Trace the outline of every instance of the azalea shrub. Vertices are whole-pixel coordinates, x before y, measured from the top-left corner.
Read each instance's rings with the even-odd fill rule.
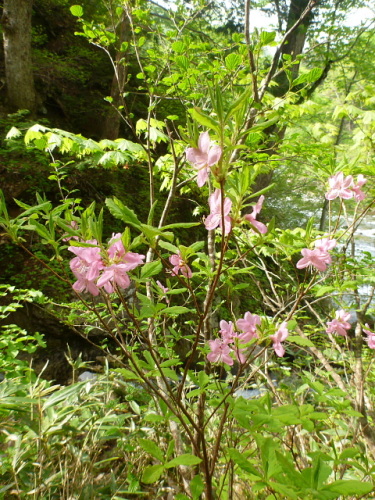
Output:
[[[109,196],[100,210],[63,189],[65,175],[58,161],[52,163],[51,181],[57,181],[62,203],[54,205],[38,193],[36,206],[17,203],[24,211],[15,218],[9,216],[3,195],[0,199],[0,224],[7,237],[29,253],[28,232],[50,247],[61,270],[41,262],[57,278],[71,286],[72,302],[54,313],[104,352],[112,376],[147,395],[145,406],[129,405],[139,418],[129,426],[118,426],[118,443],[129,433],[132,438],[126,453],[126,473],[133,474],[130,463],[135,463],[137,489],[152,491],[153,498],[164,498],[168,491],[178,500],[253,498],[329,499],[365,496],[373,491],[374,470],[371,461],[375,456],[375,438],[371,420],[375,395],[368,383],[375,345],[372,298],[374,289],[364,296],[360,287],[374,284],[373,259],[370,253],[355,254],[353,242],[358,226],[373,204],[365,166],[329,162],[314,174],[324,194],[326,217],[320,230],[312,217],[304,228],[283,229],[264,215],[273,185],[259,181],[269,173],[271,161],[285,162],[270,131],[275,126],[285,128],[288,112],[266,87],[275,75],[258,68],[259,88],[248,89],[248,55],[240,38],[233,46],[233,52],[212,67],[207,89],[195,78],[195,93],[180,84],[177,99],[186,100],[187,117],[181,117],[179,128],[173,115],[163,121],[156,119],[159,102],[153,89],[175,95],[176,67],[189,65],[181,55],[170,57],[171,77],[159,81],[151,67],[141,73],[150,99],[147,117],[134,123],[124,104],[117,106],[134,138],[96,141],[58,129],[35,125],[24,134],[27,145],[61,157],[69,153],[69,161],[88,159],[98,168],[146,168],[150,179],[149,199],[139,201],[149,207],[147,219],[128,207],[124,200]],[[177,221],[171,217],[176,199],[185,195],[195,199],[196,208],[189,221]],[[122,230],[111,233],[105,225],[104,210],[108,210]],[[262,36],[256,50],[274,42],[274,37]],[[290,91],[285,98],[292,108],[298,95]],[[138,32],[134,30],[133,50],[139,55]],[[14,140],[23,133],[13,129],[7,139]],[[313,76],[296,84],[314,85]],[[17,471],[13,470],[13,482],[17,484]],[[18,486],[18,496],[28,494]],[[110,422],[117,416],[111,407]]]
[[[373,349],[375,333],[358,316],[353,339],[350,307],[336,292],[330,304],[343,307],[327,315],[326,325],[314,303],[324,296],[321,288],[335,293],[334,282],[348,272],[342,262],[346,255],[336,248],[352,237],[359,218],[353,220],[350,234],[341,228],[340,209],[329,224],[331,231],[321,233],[311,226],[296,233],[278,230],[273,223],[259,220],[268,197],[261,193],[251,193],[251,174],[249,168],[232,165],[225,141],[213,132],[202,131],[196,144],[186,148],[185,166],[202,190],[207,183],[209,192],[203,225],[209,239],[185,246],[176,240],[173,231],[182,228],[193,231],[202,222],[153,225],[144,223],[118,199],[108,199],[106,203],[110,212],[124,223],[125,229],[103,242],[103,213],[96,214],[93,205],[84,211],[71,209],[72,200],[67,199],[52,211],[48,201],[28,209],[15,220],[9,219],[3,200],[1,224],[17,244],[24,245],[21,231],[33,230],[53,245],[58,260],[70,259],[71,276],[60,276],[64,280],[71,280],[72,290],[86,312],[117,346],[115,369],[119,377],[142,386],[158,403],[144,419],[170,435],[167,449],[152,431],[138,442],[151,459],[139,478],[143,484],[162,484],[172,472],[180,486],[179,498],[227,498],[233,490],[249,498],[265,498],[269,495],[292,497],[331,498],[371,491],[373,487],[361,468],[353,463],[337,468],[335,456],[345,454],[353,436],[334,440],[334,454],[319,443],[318,435],[330,431],[326,421],[334,413],[357,419],[363,426],[366,446],[372,448],[372,436],[365,430],[368,423],[364,401],[358,397],[365,384],[363,363],[354,389],[341,370],[355,370],[358,349]],[[362,176],[356,181],[340,172],[327,179],[327,201],[344,205],[351,197],[360,205],[366,198],[361,188],[367,180]],[[311,371],[304,371],[305,382],[286,377],[280,369],[287,351],[289,359],[301,356],[327,370],[324,381],[335,393],[324,395]],[[258,301],[257,310],[243,309],[241,297],[247,289],[246,280],[253,281],[262,264],[271,289],[264,301]],[[288,268],[288,304],[280,289],[281,273],[277,274],[266,261],[270,257]],[[249,385],[258,388],[261,380],[266,393],[257,399],[247,395]],[[267,305],[279,295],[279,311],[272,315]],[[310,390],[323,394],[313,404],[305,402]],[[290,433],[295,433],[295,445],[286,446]],[[87,318],[85,334],[90,337],[90,322]],[[356,294],[358,283],[352,280],[351,286]],[[317,467],[325,471],[322,477],[317,474]],[[310,451],[308,456],[303,451],[305,445]],[[339,354],[344,356],[337,368]]]

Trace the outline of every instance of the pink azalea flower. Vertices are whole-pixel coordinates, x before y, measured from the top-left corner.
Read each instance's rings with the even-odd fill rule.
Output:
[[[335,239],[323,238],[315,241],[315,248],[316,248],[323,252],[327,252],[331,250],[336,247],[337,242]]]
[[[207,230],[212,230],[218,227],[223,228],[223,222],[221,208],[221,202],[222,198],[220,189],[216,189],[214,193],[210,195],[209,199],[210,213],[205,220],[204,223]],[[224,229],[226,235],[231,231],[231,219],[229,215],[232,206],[232,202],[227,196],[224,200],[223,212],[224,218]]]
[[[264,199],[264,198],[263,194],[259,199],[255,206],[253,208],[253,212],[250,214],[245,214],[244,219],[248,220],[250,223],[259,233],[264,234],[268,231],[267,226],[259,221],[256,220],[256,216],[260,213]]]
[[[324,252],[318,248],[312,250],[305,248],[301,250],[303,258],[298,261],[296,265],[297,269],[302,269],[307,267],[311,265],[320,271],[326,271],[327,265],[331,263],[331,256],[326,252]]]
[[[358,202],[362,201],[365,197],[366,196],[360,188],[364,185],[367,181],[361,173],[357,178],[357,184],[352,187],[353,193],[354,191],[354,196],[357,202]]]
[[[208,131],[207,131],[200,134],[198,142],[198,148],[187,148],[186,153],[186,157],[189,162],[192,163],[193,167],[198,170],[197,181],[198,187],[202,187],[207,181],[210,171],[210,167],[216,164],[220,160],[222,153],[221,147],[215,144],[211,143]]]
[[[353,177],[350,175],[344,178],[343,172],[339,172],[333,176],[328,180],[329,186],[329,190],[325,196],[327,200],[332,200],[338,197],[345,199],[349,199],[353,197],[354,193],[352,189],[353,185]]]
[[[273,347],[275,352],[277,356],[282,357],[284,356],[285,352],[285,350],[281,343],[281,342],[285,341],[289,334],[287,327],[287,323],[283,322],[278,329],[275,335],[271,335],[270,337],[273,342]]]
[[[369,330],[364,328],[363,331],[367,334],[367,338],[366,341],[368,344],[369,348],[374,349],[375,349],[375,333]],[[369,328],[369,325],[368,324],[364,325],[368,328]]]
[[[190,268],[182,258],[180,252],[177,254],[175,254],[169,257],[169,259],[170,263],[174,266],[171,272],[171,274],[177,276],[180,271],[182,273],[181,274],[187,278],[191,278],[193,273],[192,272]]]
[[[100,254],[100,247],[79,247],[71,246],[67,249],[78,256],[74,258],[70,261],[70,267],[72,271],[76,276],[83,275],[87,280],[91,281],[96,279],[99,275],[100,271],[105,267]],[[97,240],[90,240],[85,242],[87,243],[97,245]]]
[[[347,331],[352,327],[348,321],[350,318],[350,313],[345,311],[341,309],[335,312],[336,318],[331,321],[327,322],[327,326],[326,333],[335,333],[342,336],[347,336]]]
[[[126,270],[129,271],[134,269],[138,266],[142,264],[145,256],[140,254],[126,251],[121,240],[121,233],[112,234],[112,238],[109,243],[108,254],[113,264],[117,263],[121,263],[126,265]]]
[[[126,264],[113,264],[105,268],[97,283],[98,288],[103,287],[107,293],[114,293],[114,285],[118,285],[120,288],[127,289],[130,285],[130,280],[126,272],[128,269]]]
[[[250,342],[254,338],[258,338],[257,327],[261,322],[259,315],[253,315],[249,312],[246,312],[243,319],[240,319],[236,322],[238,329],[245,333],[239,336],[240,340],[244,343]]]
[[[235,338],[238,336],[234,330],[234,328],[233,324],[230,320],[229,324],[226,320],[221,320],[220,323],[220,328],[219,332],[221,333],[223,342],[227,344],[233,343]]]
[[[99,294],[99,290],[94,281],[92,280],[88,280],[85,276],[78,273],[76,275],[77,279],[78,278],[76,282],[73,284],[72,288],[76,291],[80,293],[86,291],[90,293],[94,296],[100,295]]]
[[[220,339],[216,339],[214,340],[210,340],[209,343],[211,351],[207,356],[207,358],[211,363],[218,362],[222,362],[230,366],[233,366],[234,361],[230,355],[232,351],[228,345]]]

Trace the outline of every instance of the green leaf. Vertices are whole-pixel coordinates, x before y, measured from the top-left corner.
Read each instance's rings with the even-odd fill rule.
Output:
[[[268,32],[266,31],[262,31],[260,37],[260,45],[263,46],[267,45],[275,41],[276,31]]]
[[[153,440],[145,439],[140,438],[138,442],[141,447],[148,453],[161,462],[163,462],[164,458],[164,455],[162,451]]]
[[[188,110],[193,119],[197,121],[200,124],[207,128],[215,130],[218,134],[220,128],[218,122],[217,122],[208,115],[204,113],[198,108],[193,108]]]
[[[242,59],[240,55],[236,53],[231,53],[225,57],[225,65],[228,70],[231,71],[235,70],[241,63]]]
[[[257,477],[261,477],[261,475],[255,468],[244,456],[244,455],[234,448],[228,448],[228,453],[230,457],[236,465],[237,465],[243,470]]]
[[[141,228],[141,223],[134,212],[123,204],[121,201],[114,197],[113,199],[109,198],[105,200],[106,205],[113,216],[118,219],[139,229]]]
[[[198,500],[203,492],[204,490],[204,484],[202,479],[200,475],[195,475],[197,476],[194,476],[190,483],[190,488],[193,499],[194,500]]]
[[[74,5],[70,7],[70,11],[73,16],[78,17],[82,17],[83,13],[83,8],[79,5]]]
[[[321,487],[321,491],[327,491],[337,493],[341,495],[354,495],[357,497],[370,493],[374,489],[374,485],[371,483],[361,481],[353,480],[338,480],[322,488]]]
[[[141,269],[141,278],[148,278],[157,274],[161,272],[163,268],[162,264],[159,260],[155,260],[157,261],[150,262],[143,265]]]
[[[162,241],[164,240],[159,240],[159,242],[158,242],[160,247],[165,249],[175,254],[177,254],[179,253],[179,249],[174,245],[168,242]]]
[[[159,480],[164,470],[164,465],[160,464],[156,465],[154,465],[147,467],[144,471],[141,480],[141,481],[146,484],[151,484]]]
[[[306,338],[306,339],[301,337],[297,335],[291,335],[293,336],[288,336],[287,340],[300,346],[309,347],[314,347],[314,346],[313,342]]]
[[[190,309],[187,308],[182,306],[171,306],[173,307],[168,307],[163,309],[162,313],[171,316],[176,316],[182,314],[184,314],[190,312]]]
[[[185,466],[190,466],[199,464],[202,460],[198,457],[190,454],[183,454],[179,456],[166,463],[165,466],[166,468],[170,468],[182,465]]]

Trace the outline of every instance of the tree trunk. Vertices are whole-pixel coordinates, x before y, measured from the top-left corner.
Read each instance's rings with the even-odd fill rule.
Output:
[[[34,113],[36,110],[36,95],[34,85],[31,50],[31,30],[32,0],[4,0],[4,4],[3,13],[1,21],[3,28],[4,54],[8,103],[10,110],[27,109]]]
[[[123,104],[123,96],[122,96],[126,82],[127,70],[125,59],[128,49],[125,50],[121,50],[124,42],[128,41],[131,32],[128,19],[125,11],[124,10],[121,20],[116,28],[116,34],[118,38],[117,44],[119,48],[116,52],[114,64],[115,73],[112,80],[111,91],[112,105],[108,110],[105,117],[102,130],[102,137],[108,139],[113,140],[118,138],[121,119],[121,113],[118,111],[118,107]]]

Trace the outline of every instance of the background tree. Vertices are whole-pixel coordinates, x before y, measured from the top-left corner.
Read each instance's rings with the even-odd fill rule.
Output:
[[[4,0],[3,13],[1,21],[3,28],[3,33],[5,64],[6,87],[9,107],[13,110],[24,109],[29,109],[33,114],[36,110],[36,96],[34,84],[31,47],[31,23],[33,0]]]

